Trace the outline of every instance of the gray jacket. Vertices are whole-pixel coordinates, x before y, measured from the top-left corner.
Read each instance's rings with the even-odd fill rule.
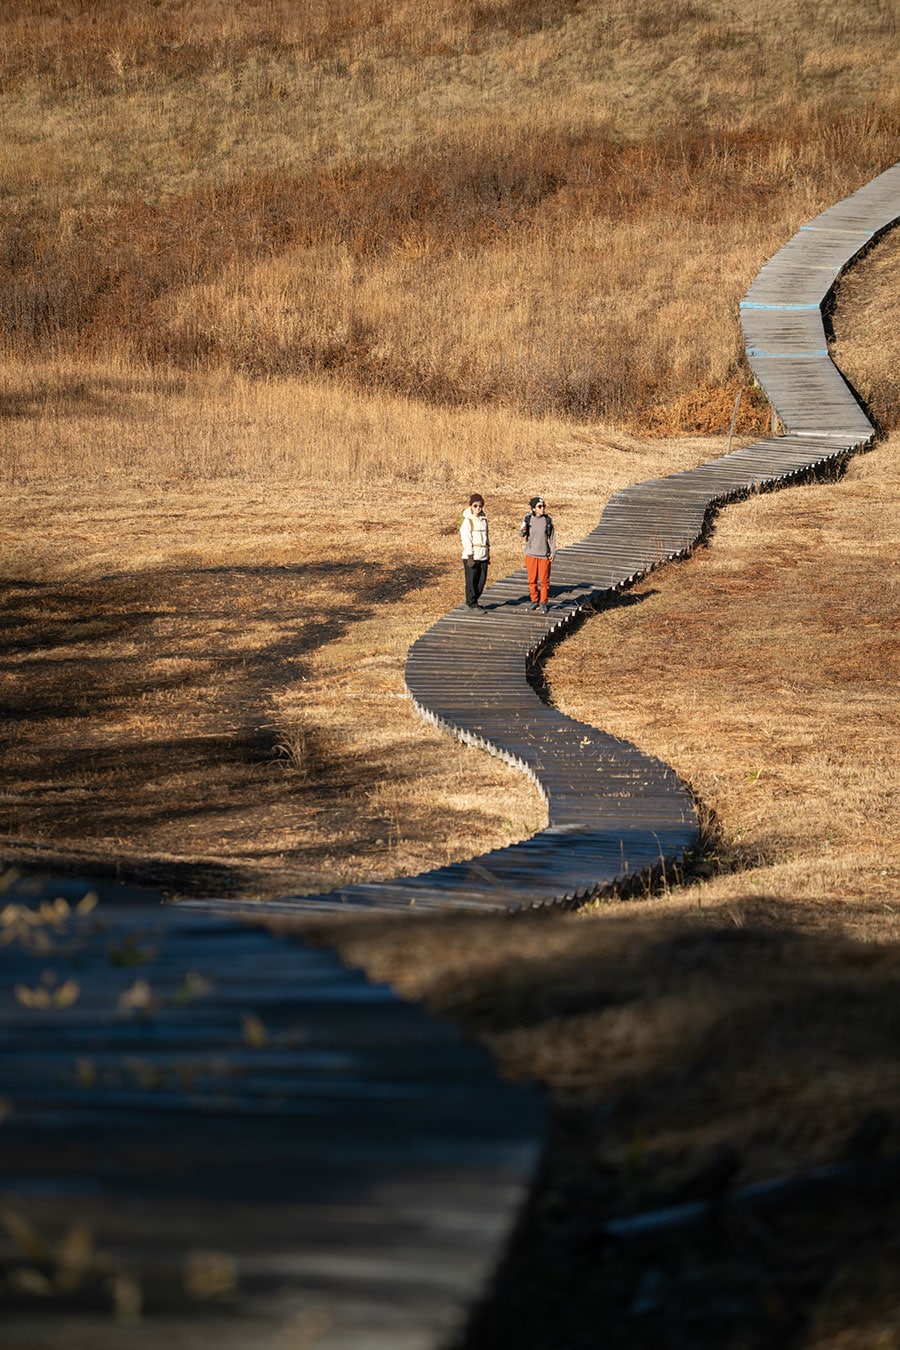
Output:
[[[540,558],[554,558],[557,550],[554,525],[551,517],[545,514],[541,515],[529,513],[525,517],[518,531],[525,539],[525,555]]]

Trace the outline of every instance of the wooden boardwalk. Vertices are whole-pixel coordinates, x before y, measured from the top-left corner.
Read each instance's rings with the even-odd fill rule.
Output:
[[[524,569],[490,586],[482,598],[489,617],[470,616],[463,604],[441,619],[410,648],[406,668],[406,687],[420,715],[457,738],[500,757],[531,776],[547,800],[549,826],[526,841],[417,876],[351,886],[329,894],[286,898],[270,908],[287,912],[346,908],[511,910],[576,904],[614,887],[624,887],[682,859],[698,839],[698,821],[689,792],[665,764],[614,737],[566,717],[539,700],[527,676],[543,650],[586,612],[592,612],[662,564],[689,555],[718,507],[751,492],[789,484],[871,443],[874,428],[828,355],[821,309],[840,271],[900,216],[900,168],[898,164],[807,224],[763,267],[741,303],[741,319],[749,362],[786,432],[674,476],[642,482],[613,495],[595,529],[583,540],[559,552],[553,566],[550,616],[531,613]]]
[[[334,954],[242,924],[108,890],[94,910],[78,912],[86,888],[70,882],[35,895],[24,882],[0,901],[0,1340],[6,1350],[147,1350],[218,1347],[230,1350],[435,1350],[460,1330],[471,1303],[494,1269],[531,1184],[543,1136],[541,1104],[532,1090],[499,1083],[489,1054],[463,1041],[458,1031],[341,965]]]
[[[236,1350],[436,1350],[451,1343],[495,1266],[533,1177],[543,1136],[541,1105],[528,1089],[498,1084],[487,1055],[325,953],[234,920],[238,904],[212,900],[166,908],[114,890],[90,911],[75,883],[35,893],[24,882],[0,900],[0,1310],[9,1350],[198,1350],[211,1344]],[[547,799],[549,826],[525,842],[419,876],[257,905],[254,916],[340,909],[487,910],[570,904],[679,860],[698,838],[690,794],[667,766],[618,739],[564,717],[537,698],[527,676],[543,649],[579,619],[658,566],[691,552],[717,506],[750,492],[795,481],[869,443],[874,429],[828,358],[820,308],[839,270],[900,214],[899,165],[803,228],[762,271],[740,307],[749,360],[787,432],[689,471],[629,487],[611,498],[595,531],[556,557],[550,616],[530,612],[523,570],[486,591],[487,619],[456,608],[410,649],[405,682],[417,709],[431,722],[529,772]]]

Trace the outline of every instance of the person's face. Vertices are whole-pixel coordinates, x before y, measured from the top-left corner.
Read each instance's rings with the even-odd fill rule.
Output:
[[[471,508],[473,512],[477,515],[481,514],[483,510],[483,503],[477,501],[472,503]]]
[[[534,509],[536,513],[543,513],[545,509],[545,504],[543,500],[539,500],[535,505]]]

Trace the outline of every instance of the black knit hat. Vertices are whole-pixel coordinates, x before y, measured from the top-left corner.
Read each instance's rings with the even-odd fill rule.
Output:
[[[542,495],[538,495],[530,498],[530,507],[533,511],[538,503],[543,503],[544,499]]]

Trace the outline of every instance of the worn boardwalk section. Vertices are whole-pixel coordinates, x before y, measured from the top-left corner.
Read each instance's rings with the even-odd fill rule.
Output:
[[[233,920],[235,906],[216,900],[163,908],[133,894],[88,908],[76,886],[29,894],[24,883],[0,902],[0,1301],[4,1347],[63,1350],[219,1346],[243,1350],[437,1350],[452,1343],[499,1257],[534,1174],[542,1131],[540,1105],[528,1090],[498,1084],[486,1055],[324,953]],[[787,432],[684,473],[635,485],[613,496],[595,530],[555,560],[550,616],[530,612],[523,571],[494,584],[484,595],[487,619],[454,609],[419,639],[409,652],[405,682],[418,711],[438,726],[530,773],[547,799],[549,826],[525,842],[420,876],[256,906],[256,915],[342,909],[488,910],[571,904],[679,861],[698,838],[691,796],[667,766],[611,736],[563,717],[536,696],[528,675],[547,644],[661,564],[691,552],[717,506],[750,492],[795,481],[869,443],[875,431],[828,357],[820,308],[841,268],[900,215],[899,165],[803,228],[760,273],[740,308],[750,362]]]
[[[698,840],[698,821],[689,792],[666,765],[618,739],[564,716],[539,700],[528,678],[543,649],[587,612],[594,612],[661,564],[686,556],[701,538],[712,513],[730,500],[797,481],[869,444],[874,428],[828,355],[822,308],[839,272],[900,216],[900,168],[898,164],[806,225],[761,270],[740,306],[749,363],[787,432],[671,477],[643,482],[614,494],[595,529],[579,543],[560,551],[553,566],[550,616],[531,613],[524,569],[491,586],[481,598],[489,617],[472,617],[462,605],[440,620],[410,648],[406,670],[407,690],[423,717],[465,742],[500,756],[532,777],[548,802],[549,826],[527,841],[417,876],[348,887],[332,894],[284,899],[271,907],[291,912],[352,907],[500,910],[572,905],[614,887],[622,888],[680,861]]]
[[[68,886],[69,898],[11,895],[0,909],[0,1340],[9,1349],[99,1350],[228,1347],[234,1350],[425,1350],[447,1344],[493,1270],[532,1180],[542,1136],[541,1108],[533,1091],[499,1083],[488,1053],[463,1042],[457,1031],[342,966],[333,954],[235,922],[131,897],[78,912],[85,887]]]

